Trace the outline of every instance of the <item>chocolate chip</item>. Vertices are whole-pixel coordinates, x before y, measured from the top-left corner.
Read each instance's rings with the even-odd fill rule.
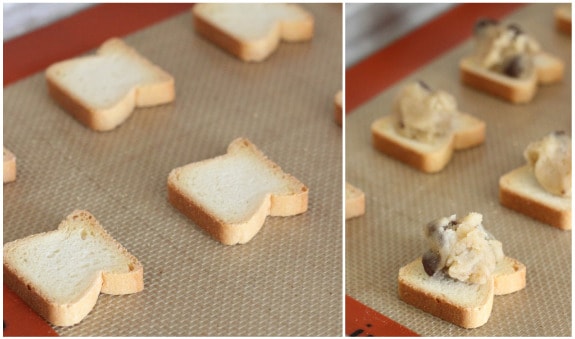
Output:
[[[554,135],[557,136],[561,136],[566,134],[565,131],[561,130],[557,130],[559,131],[554,131]]]
[[[507,29],[513,32],[515,37],[516,37],[524,33],[524,32],[518,25],[514,24],[509,24],[507,27]]]
[[[422,263],[425,271],[429,276],[433,276],[439,269],[440,257],[438,253],[431,251],[427,251],[422,257]]]
[[[510,59],[505,66],[503,70],[504,74],[514,78],[519,78],[524,71],[525,70],[524,63],[521,57],[522,56],[517,55]]]
[[[483,18],[481,19],[480,19],[475,23],[474,28],[473,30],[475,34],[477,34],[483,30],[484,28],[498,24],[498,21],[493,19],[487,18]]]
[[[426,89],[426,90],[431,92],[432,90],[430,86],[428,84],[421,80],[418,80],[419,85],[423,88]]]

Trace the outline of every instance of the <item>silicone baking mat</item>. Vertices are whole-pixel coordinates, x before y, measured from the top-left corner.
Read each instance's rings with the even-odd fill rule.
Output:
[[[571,38],[555,31],[553,17],[554,4],[530,4],[513,12],[503,21],[516,22],[540,41],[545,50],[560,57],[566,64],[563,83],[540,88],[534,100],[526,105],[513,105],[464,86],[459,81],[458,61],[472,50],[472,40],[466,41],[412,72],[349,114],[346,120],[346,180],[366,193],[366,215],[346,221],[346,295],[423,336],[571,336],[572,295],[571,290],[571,233],[548,226],[501,206],[498,201],[498,180],[501,175],[524,164],[522,153],[527,144],[555,130],[564,130],[571,135]],[[399,300],[397,289],[398,269],[424,253],[426,246],[422,226],[437,218],[454,214],[462,216],[472,211],[483,213],[485,227],[501,240],[506,254],[523,262],[527,267],[527,287],[518,293],[495,297],[491,319],[479,329],[467,330],[430,315]],[[448,166],[438,174],[424,174],[377,151],[371,145],[370,124],[379,117],[390,114],[394,96],[403,85],[419,79],[426,81],[430,86],[448,91],[456,97],[462,111],[470,113],[487,122],[486,144],[469,150],[455,152]],[[386,77],[386,69],[373,69],[373,76]],[[474,21],[469,21],[468,30],[472,29]],[[348,81],[346,92],[352,92]],[[407,59],[410,55],[396,55]]]
[[[4,243],[36,233],[54,230],[65,215],[78,208],[92,212],[109,233],[141,261],[144,267],[145,291],[123,296],[101,295],[94,309],[80,324],[72,327],[54,327],[60,335],[81,336],[213,336],[341,336],[342,312],[342,130],[333,121],[334,95],[342,86],[342,4],[303,4],[315,16],[315,34],[311,43],[282,43],[269,60],[256,64],[245,64],[194,33],[189,10],[123,38],[128,44],[175,76],[177,95],[174,103],[153,108],[137,109],[127,121],[111,132],[100,133],[87,129],[58,107],[48,96],[43,73],[38,73],[4,88],[4,145],[17,156],[18,174],[17,181],[4,186]],[[260,232],[246,245],[226,246],[216,241],[168,203],[166,185],[168,173],[175,167],[224,154],[229,143],[239,136],[248,137],[271,159],[309,187],[309,210],[302,215],[284,218],[269,217]],[[42,58],[41,53],[30,57]]]

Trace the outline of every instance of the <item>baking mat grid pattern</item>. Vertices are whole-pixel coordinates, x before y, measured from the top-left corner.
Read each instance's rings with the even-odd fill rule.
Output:
[[[168,105],[136,110],[124,124],[111,132],[97,133],[84,127],[57,107],[47,94],[43,74],[36,74],[4,89],[4,145],[15,153],[18,159],[18,180],[4,187],[4,242],[55,229],[64,216],[78,207],[92,212],[109,233],[144,264],[145,290],[141,293],[123,296],[101,295],[94,309],[78,326],[54,328],[60,335],[121,336],[145,335],[168,336],[239,335],[340,336],[342,320],[342,233],[341,222],[342,130],[333,121],[333,96],[341,87],[342,10],[340,4],[304,4],[316,18],[314,39],[310,43],[284,44],[262,64],[244,64],[196,35],[192,27],[191,14],[186,12],[124,38],[127,43],[176,77],[176,101]],[[260,232],[248,244],[228,247],[215,241],[167,202],[166,181],[170,169],[192,162],[224,154],[229,143],[239,136],[248,137],[272,160],[310,187],[309,208],[305,214],[288,218],[269,217]]]
[[[346,119],[346,180],[366,193],[366,212],[364,216],[346,221],[346,294],[423,336],[571,336],[572,293],[571,288],[571,234],[545,225],[503,207],[498,203],[498,177],[524,164],[522,153],[527,144],[554,130],[564,130],[571,135],[571,39],[554,30],[552,4],[532,4],[514,13],[507,19],[519,24],[538,39],[546,50],[560,57],[566,63],[565,78],[561,84],[540,88],[533,102],[515,106],[465,87],[459,82],[458,61],[471,50],[471,41],[466,42],[423,67],[356,110]],[[514,294],[495,297],[491,318],[486,325],[474,330],[466,330],[434,317],[398,300],[397,277],[399,268],[423,254],[426,248],[422,226],[429,221],[453,214],[462,216],[472,211],[483,213],[485,227],[502,241],[505,253],[523,262],[527,267],[527,289]],[[475,115],[487,123],[486,144],[469,150],[455,152],[448,166],[439,174],[423,174],[376,151],[371,145],[370,124],[379,117],[389,114],[395,94],[404,84],[419,79],[426,81],[430,86],[448,91],[456,97],[462,111]]]

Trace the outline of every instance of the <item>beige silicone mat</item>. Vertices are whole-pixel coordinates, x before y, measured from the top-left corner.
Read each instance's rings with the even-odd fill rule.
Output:
[[[458,80],[458,60],[467,54],[471,47],[470,40],[434,60],[356,110],[346,119],[346,180],[364,190],[366,196],[366,215],[346,221],[346,294],[424,336],[570,336],[572,304],[571,285],[571,233],[552,228],[501,206],[498,201],[498,177],[523,164],[522,152],[527,144],[551,131],[561,129],[571,134],[571,38],[556,32],[553,23],[553,5],[530,5],[512,14],[508,19],[517,22],[540,41],[546,50],[566,61],[565,78],[561,84],[540,88],[533,103],[515,106],[465,87]],[[506,254],[523,262],[527,267],[527,288],[512,295],[495,297],[492,314],[488,323],[478,329],[466,330],[432,316],[399,300],[397,290],[397,276],[399,268],[423,254],[426,249],[422,225],[437,218],[454,214],[461,216],[471,211],[483,213],[485,227],[501,240]],[[457,98],[461,109],[487,121],[486,144],[473,149],[456,152],[447,167],[439,174],[424,174],[378,152],[371,145],[370,124],[379,117],[389,114],[393,98],[400,87],[416,79],[422,79],[433,87],[447,90]]]
[[[342,130],[333,121],[333,97],[342,86],[342,8],[340,4],[304,4],[315,17],[315,36],[310,43],[282,44],[268,60],[259,64],[245,64],[195,34],[189,11],[124,38],[128,44],[175,76],[177,97],[173,104],[138,110],[120,127],[110,132],[98,133],[84,127],[55,105],[47,93],[43,74],[37,74],[4,89],[4,143],[18,158],[18,177],[16,182],[4,186],[4,243],[33,234],[55,229],[62,218],[74,209],[85,209],[93,213],[109,232],[144,264],[145,290],[141,293],[123,296],[101,295],[93,311],[79,324],[70,328],[56,327],[58,334],[73,336],[340,336],[342,323]],[[229,143],[240,135],[249,138],[270,158],[309,187],[309,209],[305,214],[292,217],[269,217],[260,232],[246,245],[227,246],[219,244],[167,202],[166,183],[168,174],[174,167],[224,154]]]

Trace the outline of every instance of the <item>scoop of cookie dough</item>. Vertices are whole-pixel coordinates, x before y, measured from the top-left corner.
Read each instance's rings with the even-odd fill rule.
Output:
[[[453,118],[458,114],[457,107],[457,103],[454,97],[445,91],[439,90],[433,90],[425,83],[420,81],[411,83],[404,87],[396,98],[394,105],[394,113],[397,117],[399,122],[399,131],[403,136],[423,142],[433,142],[434,138],[440,137],[451,131]]]
[[[524,152],[524,157],[533,169],[535,177],[541,186],[548,192],[558,196],[567,197],[571,197],[571,187],[572,173],[571,162],[572,158],[571,149],[571,138],[563,132],[558,131],[551,133],[543,138],[528,145]]]
[[[431,276],[440,271],[454,279],[469,283],[482,284],[486,283],[495,269],[498,261],[502,260],[504,256],[501,243],[485,230],[482,224],[482,215],[478,213],[471,213],[457,221],[455,215],[430,222],[425,226],[425,233],[430,249],[422,256],[422,263],[427,274]]]

